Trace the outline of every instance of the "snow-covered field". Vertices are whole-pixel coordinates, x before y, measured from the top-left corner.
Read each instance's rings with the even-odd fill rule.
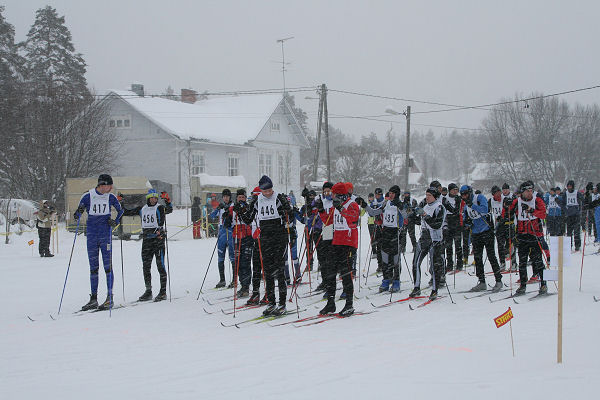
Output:
[[[74,234],[61,231],[59,252],[55,258],[38,258],[36,232],[11,237],[10,245],[0,244],[0,269],[2,277],[0,339],[0,399],[217,399],[225,398],[248,399],[366,398],[523,399],[596,398],[596,380],[600,374],[600,303],[593,302],[593,295],[600,296],[600,256],[585,256],[583,291],[578,292],[581,255],[574,257],[574,266],[565,271],[564,334],[563,365],[556,365],[557,295],[531,302],[525,300],[490,303],[487,296],[469,300],[454,291],[466,290],[476,283],[476,278],[463,274],[448,279],[455,303],[447,296],[426,307],[411,311],[404,302],[368,315],[333,320],[300,329],[289,325],[271,327],[265,323],[244,325],[241,329],[221,327],[220,322],[230,323],[234,319],[219,312],[209,315],[202,311],[231,307],[230,302],[212,306],[201,299],[214,300],[229,292],[207,290],[198,302],[196,297],[215,243],[214,239],[192,240],[190,229],[169,240],[172,302],[151,303],[117,309],[111,313],[74,314],[89,298],[89,270],[84,235],[77,238],[61,313],[54,322],[58,306]],[[123,300],[120,243],[114,241],[115,303],[134,301],[144,290],[140,258],[141,242],[123,242],[125,296]],[[508,324],[497,330],[492,319],[510,308],[514,311],[513,328],[516,356],[512,356]],[[389,296],[363,297],[376,289],[354,288],[361,299],[355,301],[356,311],[373,311],[369,302],[384,303]],[[185,213],[179,211],[168,218],[171,234],[180,229],[174,225],[185,225]],[[215,257],[204,289],[211,289],[218,279]],[[364,220],[361,269],[366,268],[368,234]],[[259,315],[260,309],[239,312],[235,320],[241,321]],[[106,296],[105,278],[101,271],[99,301]],[[398,298],[407,297],[411,284],[404,282]],[[319,310],[312,304],[301,316],[315,315]],[[158,291],[158,275],[153,265],[154,292]],[[36,239],[33,257],[27,240]],[[409,280],[403,264],[402,280]],[[314,299],[300,299],[300,307]],[[556,292],[554,284],[549,282],[549,292]],[[376,283],[375,277],[369,277],[369,286]],[[309,291],[306,284],[298,292]],[[596,250],[590,243],[587,252]]]

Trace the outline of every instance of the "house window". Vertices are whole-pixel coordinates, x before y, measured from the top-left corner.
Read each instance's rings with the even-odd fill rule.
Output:
[[[272,155],[270,154],[262,153],[260,154],[259,155],[259,173],[262,175],[272,176]]]
[[[109,127],[114,128],[123,129],[127,129],[131,128],[131,118],[128,114],[127,116],[113,116],[108,120]]]
[[[280,131],[280,125],[279,121],[273,120],[271,120],[271,131],[275,133],[279,133]]]
[[[228,176],[237,176],[239,173],[239,154],[237,153],[228,153]]]
[[[201,173],[205,173],[205,154],[202,150],[197,152],[193,152],[191,156],[191,170],[193,175],[199,174]]]

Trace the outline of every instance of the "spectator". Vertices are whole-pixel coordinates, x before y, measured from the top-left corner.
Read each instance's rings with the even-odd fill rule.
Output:
[[[50,253],[50,248],[49,250],[52,224],[53,217],[56,213],[55,206],[47,200],[42,200],[40,209],[37,213],[37,221],[36,225],[38,230],[39,240],[39,251],[40,257],[53,257],[54,255]]]

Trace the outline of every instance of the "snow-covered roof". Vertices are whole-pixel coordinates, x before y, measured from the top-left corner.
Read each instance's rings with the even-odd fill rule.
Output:
[[[108,91],[119,96],[131,106],[168,132],[186,140],[190,139],[205,140],[218,143],[236,144],[241,145],[255,139],[282,100],[282,95],[276,94],[233,96],[200,100],[193,104],[156,97],[141,97],[130,91],[116,90]]]
[[[231,188],[243,188],[247,187],[246,180],[244,176],[217,176],[211,175],[204,173],[193,175],[193,176],[198,178],[200,186],[217,186]]]

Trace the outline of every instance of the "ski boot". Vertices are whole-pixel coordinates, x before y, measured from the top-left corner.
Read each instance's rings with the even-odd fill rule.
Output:
[[[499,272],[501,273],[506,271],[506,266],[505,262],[501,262],[499,265]]]
[[[286,307],[285,303],[284,303],[274,308],[270,315],[275,316],[281,316],[285,314],[286,312]]]
[[[547,285],[544,282],[540,287],[539,291],[539,295],[547,295],[548,291]]]
[[[269,304],[269,302],[266,293],[263,298],[260,300],[259,304],[261,305],[265,305]]]
[[[247,286],[242,285],[241,289],[237,292],[237,297],[240,298],[244,298],[249,296],[249,287]]]
[[[110,294],[108,294],[106,299],[105,302],[98,306],[97,310],[107,310],[113,307],[114,307],[113,298],[114,297]]]
[[[253,293],[246,303],[246,305],[258,305],[260,301],[260,297],[259,293]]]
[[[161,289],[158,294],[154,299],[154,302],[159,302],[167,299],[166,290],[162,289]]]
[[[234,281],[230,281],[232,282],[226,287],[229,289],[231,289],[235,287],[235,285]]]
[[[342,317],[347,317],[353,314],[355,310],[354,311],[352,300],[348,300],[347,298],[344,308],[340,311],[339,316]]]
[[[525,294],[526,290],[526,286],[525,284],[521,284],[517,290],[515,292],[513,296],[520,296]]]
[[[485,281],[480,281],[479,283],[470,289],[470,292],[476,292],[485,291],[487,288]]]
[[[222,288],[226,286],[226,281],[223,279],[219,281],[215,287],[215,289]]]
[[[49,251],[45,253],[44,256],[45,257],[54,257],[53,253],[52,255]]]
[[[345,300],[347,298],[347,294],[344,292],[342,292],[340,296],[339,300]]]
[[[326,289],[324,282],[322,282],[316,287],[315,291],[317,292],[321,291],[325,291]]]
[[[492,293],[496,293],[500,291],[503,287],[503,285],[501,281],[497,281],[491,290]]]
[[[142,302],[152,300],[153,297],[151,288],[146,288],[145,292],[138,298],[138,301]]]
[[[419,287],[415,287],[408,296],[412,298],[417,297],[421,295],[421,291]]]
[[[273,313],[277,307],[276,304],[270,304],[263,312],[263,316],[269,316],[273,315]]]
[[[400,281],[396,279],[392,281],[392,285],[390,291],[391,293],[395,293],[400,292]]]
[[[81,309],[81,311],[86,311],[99,308],[98,307],[97,296],[97,294],[92,294],[91,293],[89,302],[84,305]]]
[[[527,282],[527,284],[536,283],[540,281],[540,279],[538,275],[533,275]]]
[[[327,303],[325,307],[319,311],[320,316],[321,315],[325,315],[328,314],[335,313],[336,310],[335,301],[333,297],[329,297]]]
[[[437,299],[438,295],[438,291],[436,290],[432,290],[432,291],[429,296],[429,300],[432,301],[436,299]]]
[[[390,282],[390,280],[388,279],[383,279],[381,284],[379,288],[379,293],[385,292],[389,290]]]

